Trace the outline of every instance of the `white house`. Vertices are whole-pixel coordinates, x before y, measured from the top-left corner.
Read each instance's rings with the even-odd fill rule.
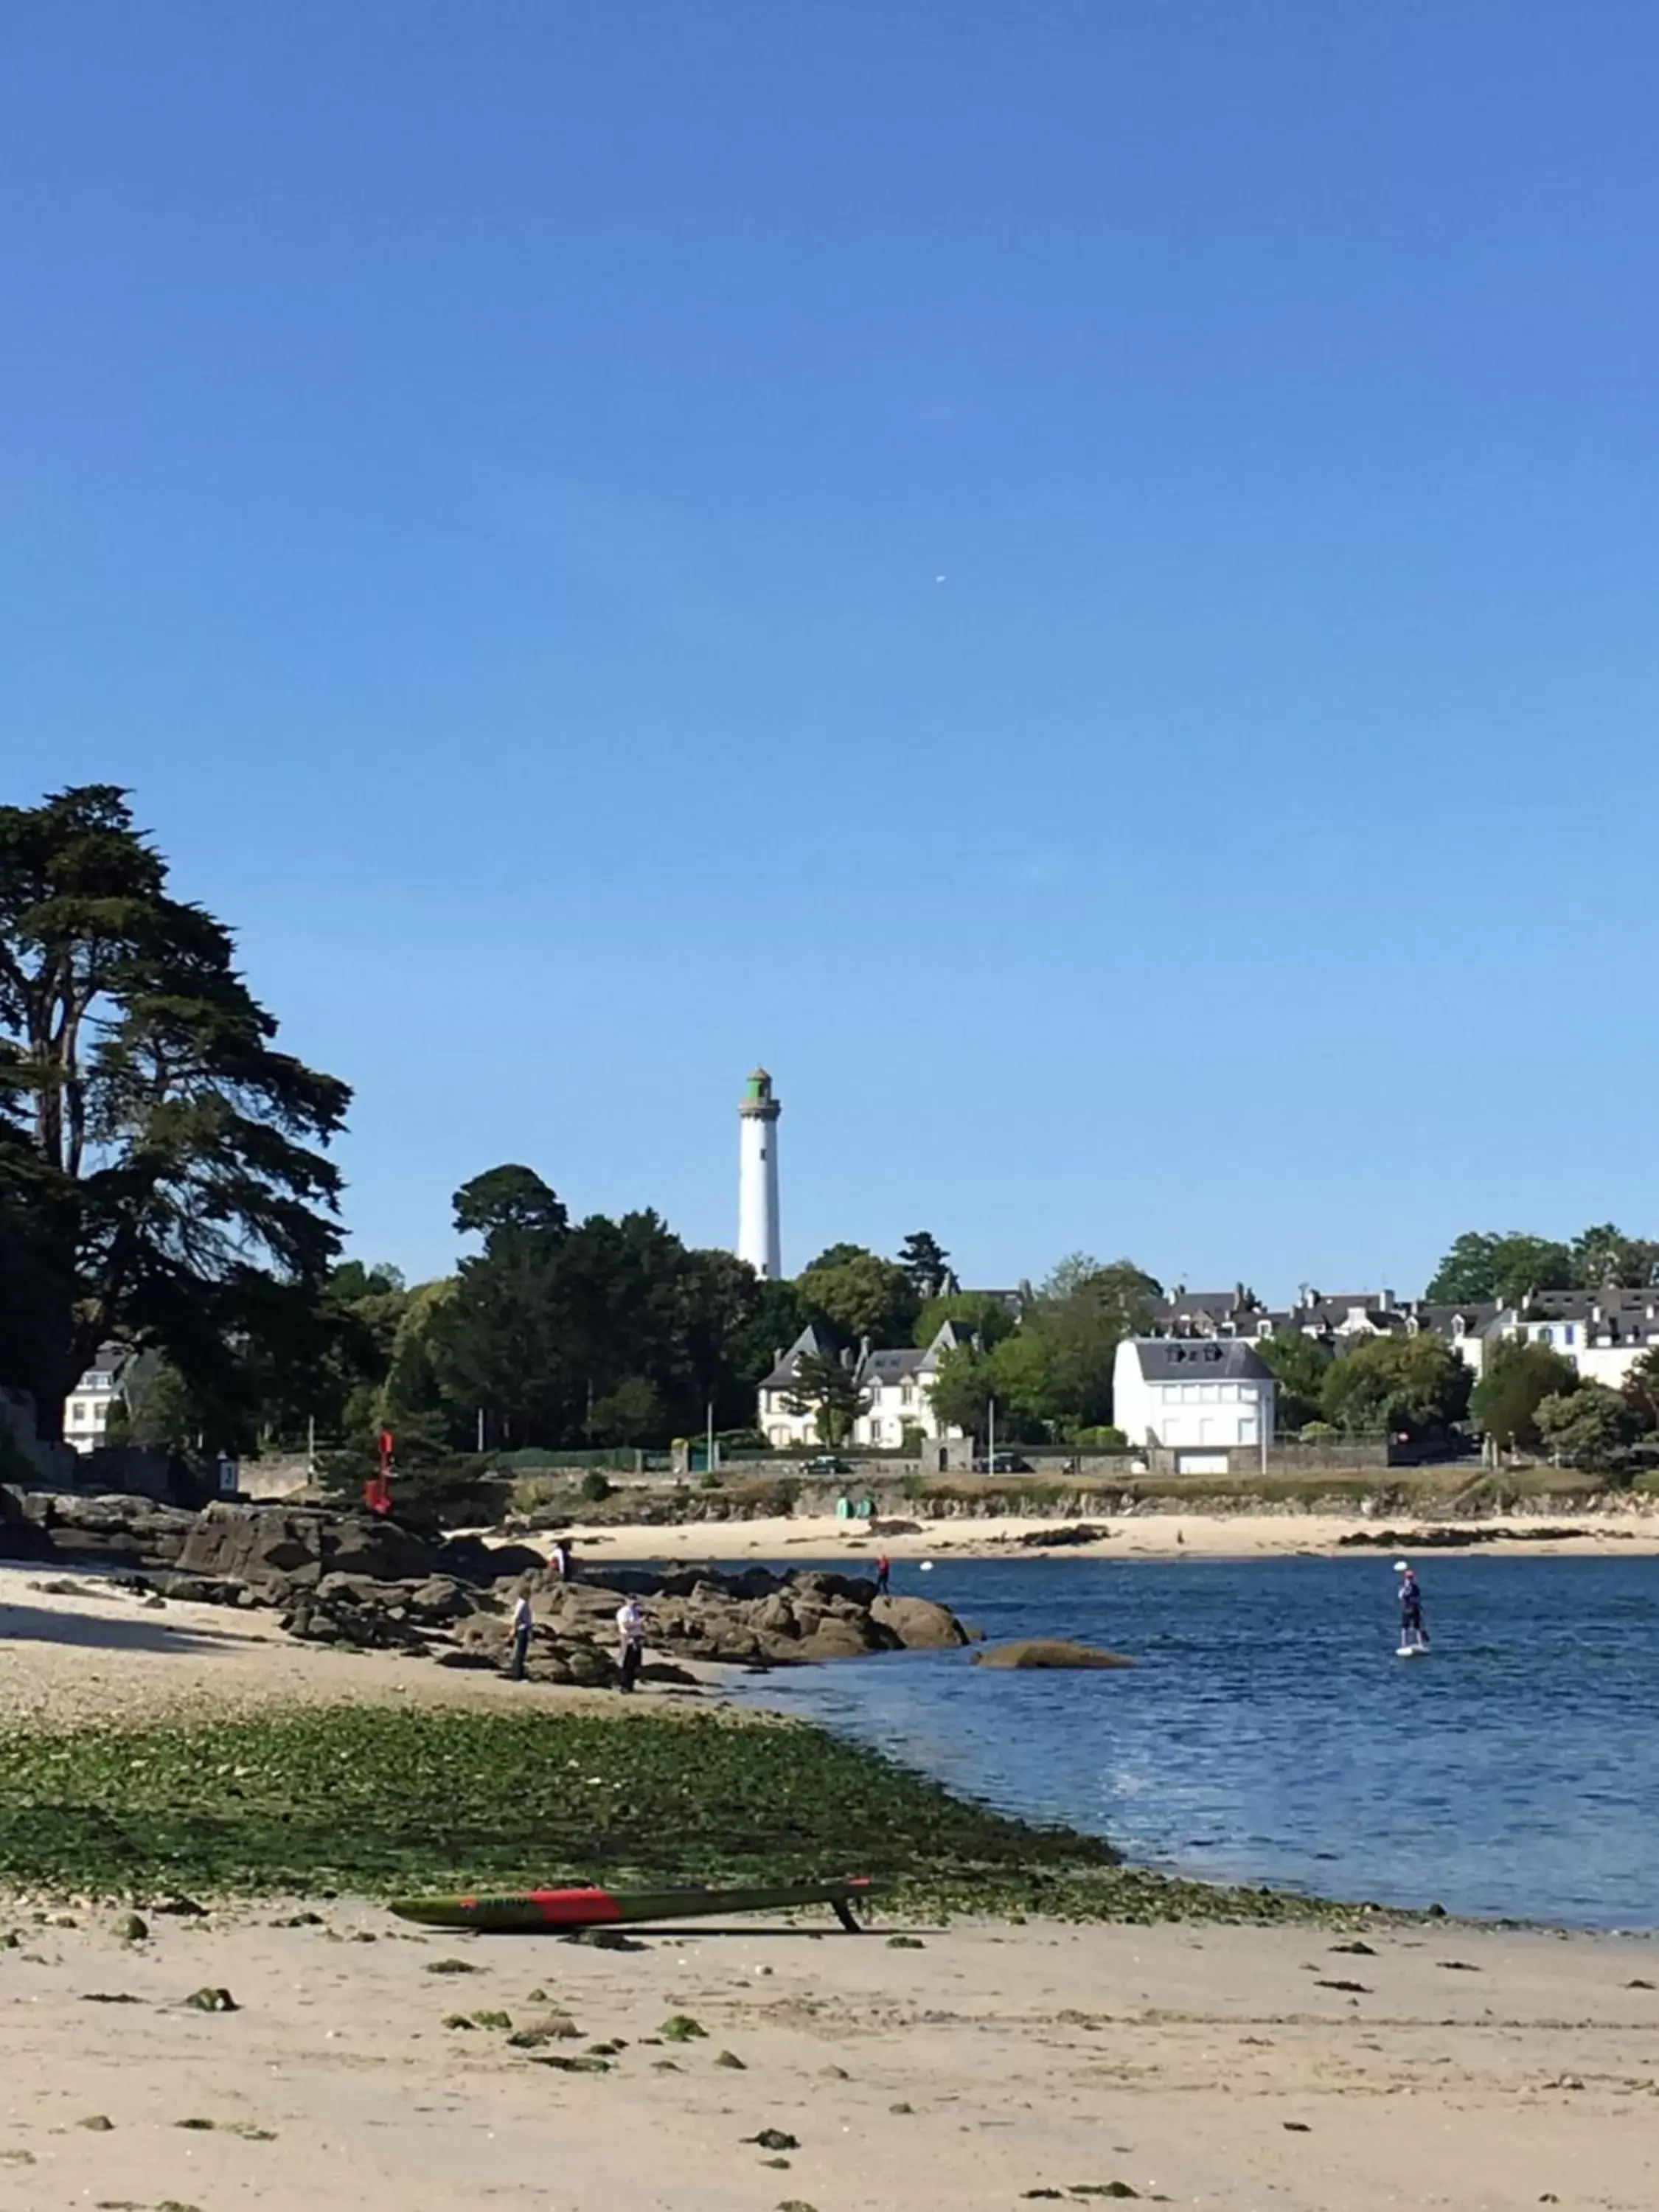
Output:
[[[101,1346],[93,1365],[84,1372],[65,1401],[64,1439],[80,1454],[88,1455],[104,1442],[112,1408],[123,1394],[121,1382],[131,1356],[125,1347],[113,1343]]]
[[[930,1389],[945,1352],[967,1345],[970,1335],[958,1325],[947,1321],[926,1348],[872,1349],[866,1339],[856,1351],[839,1346],[828,1330],[810,1323],[793,1346],[778,1354],[774,1368],[759,1386],[757,1425],[769,1443],[780,1449],[811,1449],[819,1443],[813,1411],[792,1411],[790,1402],[797,1365],[805,1355],[838,1357],[849,1368],[866,1404],[855,1420],[848,1441],[850,1447],[896,1449],[905,1443],[907,1430],[926,1440],[961,1436],[961,1430],[940,1426],[933,1412]]]
[[[1249,1344],[1237,1338],[1126,1338],[1117,1347],[1114,1372],[1114,1420],[1133,1446],[1228,1449],[1273,1442],[1275,1417],[1275,1382],[1271,1371]]]

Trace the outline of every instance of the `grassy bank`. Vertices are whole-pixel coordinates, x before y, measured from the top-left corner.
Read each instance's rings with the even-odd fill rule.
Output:
[[[1103,1841],[1001,1817],[867,1751],[804,1726],[736,1724],[714,1717],[633,1718],[338,1708],[295,1711],[250,1720],[0,1737],[0,1882],[138,1899],[179,1889],[227,1896],[515,1887],[581,1879],[647,1886],[708,1881],[766,1882],[859,1872],[888,1878],[895,1907],[910,1912],[1042,1913],[1077,1918],[1347,1922],[1351,1911],[1260,1891],[1211,1887],[1121,1868]]]

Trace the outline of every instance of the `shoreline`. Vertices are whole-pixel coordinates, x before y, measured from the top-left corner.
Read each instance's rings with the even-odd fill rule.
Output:
[[[1468,1534],[1467,1546],[1437,1540],[1431,1548],[1447,1556],[1659,1557],[1659,1513],[1534,1516],[1549,1534],[1528,1534],[1528,1515],[1518,1513],[1448,1522],[1420,1519],[1404,1510],[1396,1515],[1368,1516],[1311,1513],[1107,1514],[1082,1524],[1077,1516],[963,1516],[927,1522],[902,1533],[863,1534],[863,1525],[824,1515],[658,1523],[571,1522],[566,1530],[578,1558],[619,1563],[775,1560],[786,1565],[792,1552],[803,1559],[872,1565],[883,1553],[894,1561],[951,1558],[1246,1560],[1293,1556],[1330,1558],[1380,1556],[1382,1546],[1344,1545],[1342,1539],[1395,1531],[1405,1550],[1427,1529]],[[548,1551],[552,1535],[538,1529],[510,1540]],[[1083,1543],[1073,1540],[1079,1525],[1106,1528],[1106,1536]]]

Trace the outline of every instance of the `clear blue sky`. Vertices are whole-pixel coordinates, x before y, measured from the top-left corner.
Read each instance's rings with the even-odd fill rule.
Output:
[[[1463,1226],[1659,1229],[1651,1135],[1659,644],[1658,15],[1649,4],[1316,0],[56,0],[9,11],[0,85],[0,751],[7,799],[92,777],[128,782],[185,890],[228,918],[290,1047],[357,1087],[346,1161],[356,1249],[430,1273],[450,1259],[449,1192],[504,1158],[536,1165],[578,1211],[653,1203],[696,1242],[733,1235],[737,1097],[757,1059],[780,1085],[787,1265],[842,1237],[885,1248],[925,1224],[979,1282],[1039,1273],[1068,1248],[1133,1255],[1164,1279],[1415,1288]]]

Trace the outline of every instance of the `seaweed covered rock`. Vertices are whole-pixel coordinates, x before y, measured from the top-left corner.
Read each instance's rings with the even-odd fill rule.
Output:
[[[1064,1639],[1018,1639],[975,1652],[974,1664],[996,1668],[1024,1670],[1037,1669],[1104,1670],[1133,1667],[1136,1662],[1131,1658]]]

